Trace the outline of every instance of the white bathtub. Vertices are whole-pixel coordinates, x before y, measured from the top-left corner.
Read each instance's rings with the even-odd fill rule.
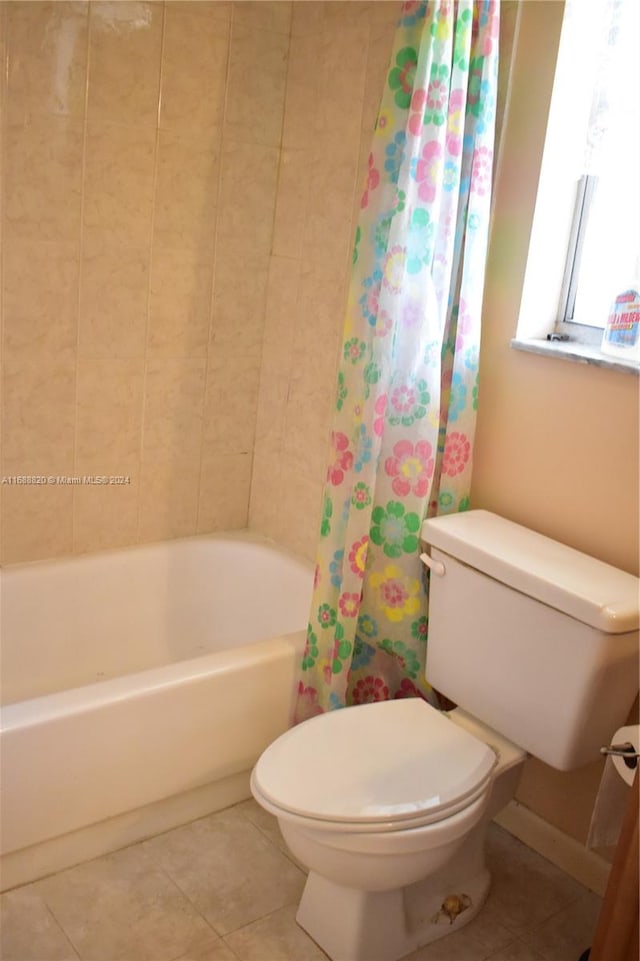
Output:
[[[249,796],[248,773],[260,753],[289,723],[295,676],[303,648],[311,591],[312,567],[259,537],[244,533],[199,537],[67,560],[20,565],[1,571],[0,622],[2,629],[1,832],[2,890],[178,825]]]

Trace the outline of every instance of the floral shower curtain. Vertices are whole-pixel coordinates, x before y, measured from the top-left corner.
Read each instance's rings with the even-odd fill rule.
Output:
[[[296,721],[341,706],[397,697],[422,696],[436,702],[424,674],[427,633],[427,599],[418,543],[422,518],[468,507],[472,446],[475,422],[480,321],[490,203],[498,58],[499,3],[495,0],[430,0],[403,4],[373,141],[355,245],[318,552],[311,615],[298,690]]]

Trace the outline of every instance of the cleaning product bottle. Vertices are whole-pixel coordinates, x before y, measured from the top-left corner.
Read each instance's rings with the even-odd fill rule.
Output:
[[[640,283],[636,280],[630,286],[621,291],[615,299],[609,313],[604,331],[601,347],[602,352],[611,355],[640,364]]]

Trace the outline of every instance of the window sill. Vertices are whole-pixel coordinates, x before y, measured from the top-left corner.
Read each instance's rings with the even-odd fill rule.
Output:
[[[551,341],[535,339],[512,338],[511,345],[514,349],[562,359],[568,361],[608,368],[638,376],[640,372],[640,363],[626,360],[602,353],[599,347],[580,343],[573,341]]]

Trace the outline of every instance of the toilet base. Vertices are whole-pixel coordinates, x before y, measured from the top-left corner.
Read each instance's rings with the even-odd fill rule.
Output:
[[[481,909],[486,899],[490,884],[489,873],[485,868],[481,873],[462,883],[448,885],[445,878],[435,875],[402,889],[369,892],[342,886],[313,872],[309,874],[296,917],[299,924],[333,961],[395,961],[419,947],[443,937],[471,921]]]

